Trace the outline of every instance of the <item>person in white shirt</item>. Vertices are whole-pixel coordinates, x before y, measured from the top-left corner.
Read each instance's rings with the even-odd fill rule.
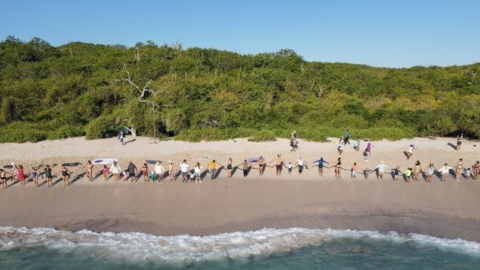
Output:
[[[414,146],[412,145],[410,145],[407,153],[407,160],[411,159],[410,158],[413,154]]]
[[[188,165],[186,160],[183,160],[183,161],[180,166],[181,168],[181,174],[183,179],[182,182],[184,182],[188,180],[188,176],[187,176],[189,169],[189,165]]]
[[[164,174],[165,170],[163,166],[161,161],[159,160],[158,160],[155,165],[154,171],[157,177],[159,183],[161,183],[163,172]]]
[[[196,177],[195,179],[195,183],[200,183],[202,182],[201,177],[201,172],[203,168],[204,167],[201,167],[199,163],[198,161],[194,169],[195,177]]]
[[[296,163],[296,166],[298,166],[299,174],[302,174],[304,166],[306,166],[306,163],[300,156]]]
[[[441,174],[442,182],[446,182],[446,179],[449,172],[452,168],[447,166],[449,165],[446,162],[443,167],[438,170]]]
[[[377,176],[377,180],[380,177],[383,181],[383,177],[385,173],[385,170],[388,169],[388,166],[383,163],[385,162],[381,161],[379,165],[376,166],[374,170],[377,169],[378,171]]]

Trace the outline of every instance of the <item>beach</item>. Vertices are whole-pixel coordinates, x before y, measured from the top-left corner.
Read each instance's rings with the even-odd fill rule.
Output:
[[[366,180],[362,174],[352,180],[348,171],[343,171],[340,179],[335,179],[333,169],[325,169],[323,177],[318,176],[318,168],[312,168],[312,162],[322,157],[333,165],[339,156],[335,143],[306,142],[300,139],[299,150],[291,154],[287,139],[280,139],[274,142],[253,143],[244,139],[216,142],[191,143],[172,141],[161,141],[155,144],[153,139],[142,137],[126,137],[127,145],[121,145],[116,138],[89,141],[81,138],[20,144],[0,144],[1,164],[23,164],[27,172],[31,166],[68,162],[80,162],[100,158],[118,158],[123,169],[131,159],[139,169],[144,159],[172,160],[177,168],[184,158],[192,168],[197,161],[205,168],[213,158],[225,166],[228,157],[237,165],[247,158],[264,156],[267,162],[272,161],[279,153],[285,162],[295,162],[301,156],[310,167],[300,175],[295,169],[290,176],[285,169],[279,177],[275,176],[275,168],[267,168],[262,178],[254,168],[245,179],[241,170],[236,170],[231,180],[223,169],[214,181],[208,173],[201,183],[182,183],[181,178],[174,181],[165,178],[162,183],[154,182],[117,182],[112,178],[106,183],[101,176],[92,183],[85,177],[76,177],[85,170],[78,167],[73,170],[72,185],[65,189],[60,181],[53,187],[15,184],[0,192],[0,226],[27,227],[48,227],[72,231],[86,229],[98,232],[141,232],[159,235],[205,235],[270,228],[282,229],[296,227],[316,229],[363,230],[423,234],[443,238],[457,238],[480,242],[480,181],[461,179],[457,182],[450,174],[445,184],[435,175],[430,185],[422,178],[417,182],[392,181],[392,175],[386,174],[385,180],[378,180],[373,173]],[[372,169],[382,160],[392,169],[398,166],[403,170],[420,160],[424,169],[432,161],[438,170],[445,161],[452,167],[459,158],[463,158],[465,167],[472,165],[479,157],[475,141],[464,141],[461,151],[455,151],[451,145],[456,141],[450,138],[415,138],[398,141],[376,141],[368,162],[363,159],[362,152],[368,142],[361,141],[360,151],[353,150],[353,144],[347,145],[342,156],[342,167],[350,168],[355,161],[360,169]],[[411,143],[418,147],[409,161],[404,154]],[[53,171],[58,175],[58,167]]]

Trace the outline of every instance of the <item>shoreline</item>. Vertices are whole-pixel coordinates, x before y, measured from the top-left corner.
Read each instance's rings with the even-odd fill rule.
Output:
[[[419,182],[393,182],[390,174],[382,181],[371,175],[367,181],[361,175],[352,181],[348,172],[344,171],[340,180],[335,180],[332,170],[325,170],[323,177],[319,177],[316,169],[305,170],[301,176],[296,172],[288,176],[285,169],[280,177],[276,177],[274,168],[268,168],[261,179],[255,169],[245,179],[239,169],[229,181],[224,170],[213,182],[208,174],[202,184],[176,182],[146,183],[141,179],[136,183],[116,183],[112,178],[105,184],[101,176],[91,184],[86,177],[80,178],[70,188],[63,188],[61,183],[51,188],[44,186],[35,188],[31,182],[25,186],[15,185],[0,192],[0,226],[29,227],[50,227],[62,230],[76,231],[86,229],[98,232],[141,232],[159,235],[176,235],[180,234],[205,235],[270,228],[282,229],[294,227],[317,229],[342,229],[381,231],[395,231],[399,233],[415,233],[450,239],[459,238],[480,243],[480,181],[460,179],[457,183],[450,174],[447,183],[442,183],[436,176],[430,185],[421,178]],[[184,156],[192,163],[197,160],[205,164],[208,160],[198,158],[200,154],[206,154],[223,164],[228,157],[232,157],[237,165],[244,158],[258,156],[258,150],[269,162],[279,152],[287,163],[301,156],[308,162],[323,156],[328,161],[334,161],[338,156],[334,143],[301,142],[299,152],[289,154],[288,140],[280,140],[276,142],[252,143],[237,139],[238,144],[230,141],[218,142],[186,143],[169,141],[151,145],[149,138],[138,138],[135,142],[124,147],[118,144],[116,139],[87,141],[80,139],[72,139],[34,144],[0,144],[0,151],[6,154],[12,153],[13,161],[23,160],[34,163],[60,161],[80,161],[84,163],[87,159],[115,157],[126,161],[130,157],[139,166],[142,159],[157,157],[164,159],[181,160]],[[411,166],[418,159],[423,163],[448,161],[450,165],[461,156],[469,167],[477,158],[478,152],[471,142],[465,141],[460,152],[454,151],[445,139],[417,138],[398,142],[374,142],[375,147],[370,162],[364,162],[360,152],[353,151],[349,145],[342,156],[346,168],[357,162],[360,169],[377,164],[382,159],[393,168],[395,163],[402,167]],[[419,146],[412,159],[407,161],[403,153],[410,142]],[[50,160],[46,156],[62,153]],[[52,151],[41,151],[51,147]],[[362,142],[361,148],[367,146]]]

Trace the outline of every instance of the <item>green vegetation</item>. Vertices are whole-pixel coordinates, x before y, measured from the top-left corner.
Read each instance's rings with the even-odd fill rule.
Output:
[[[0,142],[21,142],[63,138],[75,136],[85,136],[89,139],[99,138],[124,126],[141,135],[152,136],[155,128],[157,137],[174,136],[179,140],[197,141],[249,137],[254,141],[270,140],[276,137],[288,138],[294,129],[300,137],[312,140],[323,140],[330,136],[340,136],[348,128],[354,137],[367,137],[371,139],[396,139],[415,136],[450,136],[462,132],[468,137],[480,138],[480,64],[446,67],[418,67],[395,69],[336,63],[308,62],[292,50],[252,55],[244,55],[212,49],[191,48],[184,50],[180,43],[158,46],[152,42],[140,43],[131,48],[120,45],[98,45],[74,42],[56,48],[38,38],[25,42],[8,36],[0,45]],[[156,93],[146,91],[140,101],[140,95],[145,86]],[[164,106],[152,108],[151,101]],[[138,89],[128,82],[129,77]]]

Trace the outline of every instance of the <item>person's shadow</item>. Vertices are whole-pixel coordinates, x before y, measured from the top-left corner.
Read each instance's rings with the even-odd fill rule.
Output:
[[[451,174],[453,178],[456,179],[457,175],[455,171],[456,170],[450,169],[449,172],[450,176]]]
[[[424,180],[425,181],[427,182],[427,176],[425,172],[423,171],[420,173]]]
[[[238,168],[236,165],[235,168],[234,166],[231,172],[231,176],[233,177],[233,176],[236,172]]]
[[[203,171],[200,176],[200,179],[203,180],[206,176],[208,172],[208,169],[207,169]]]
[[[136,139],[132,139],[128,141],[127,141],[124,143],[125,145],[132,142],[136,141]]]
[[[456,146],[453,144],[449,142],[446,144],[449,146],[455,150],[456,150]]]
[[[83,178],[86,173],[81,173],[83,174],[80,174],[71,179],[70,182],[69,186],[73,185],[74,183],[82,178]]]
[[[222,166],[217,170],[216,171],[216,172],[214,176],[214,179],[217,179],[220,174],[223,169],[224,171],[224,166]]]
[[[169,172],[167,171],[165,171],[160,177],[159,182],[160,180],[160,182],[164,180],[169,176]]]

